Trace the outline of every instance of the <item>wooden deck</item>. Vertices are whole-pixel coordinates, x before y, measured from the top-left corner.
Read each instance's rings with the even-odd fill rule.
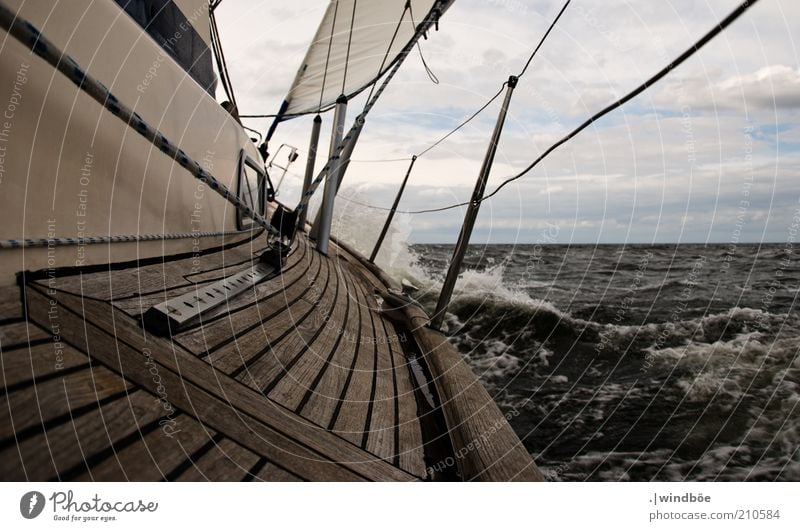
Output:
[[[436,396],[435,386],[416,377],[407,356],[418,347],[412,334],[379,311],[375,290],[386,290],[384,282],[351,254],[332,244],[330,256],[319,255],[301,234],[280,276],[263,282],[204,316],[201,324],[165,339],[149,333],[141,326],[141,315],[155,304],[195,290],[249,267],[267,244],[262,235],[197,256],[179,257],[147,264],[120,264],[96,270],[45,271],[26,274],[20,286],[0,290],[0,367],[3,376],[0,412],[0,476],[5,480],[304,480],[323,481],[432,479],[427,468],[453,457],[453,447],[439,405],[427,409],[421,387]],[[524,453],[521,479],[536,479],[525,471],[531,459]],[[522,447],[517,438],[511,455]]]

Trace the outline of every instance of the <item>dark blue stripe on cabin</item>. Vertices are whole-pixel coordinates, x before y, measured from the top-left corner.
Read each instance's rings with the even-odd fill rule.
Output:
[[[117,4],[137,22],[185,71],[211,95],[215,94],[216,78],[212,65],[212,54],[206,43],[200,36],[193,24],[209,26],[209,20],[207,7],[195,13],[184,14],[173,0],[114,0]],[[188,20],[187,15],[193,19]]]

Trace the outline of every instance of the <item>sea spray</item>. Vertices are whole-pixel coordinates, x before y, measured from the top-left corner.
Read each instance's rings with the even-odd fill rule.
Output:
[[[726,260],[726,245],[600,246],[594,245],[478,245],[469,248],[445,324],[452,340],[504,410],[520,412],[509,422],[543,469],[556,479],[704,480],[723,479],[800,479],[800,355],[800,316],[797,311],[799,256],[786,253],[780,245],[737,246],[737,261]],[[414,295],[431,311],[452,251],[452,245],[407,245],[412,223],[399,215],[377,262],[398,280],[406,279],[420,288]],[[337,234],[368,255],[385,218],[385,212],[350,206],[337,213]],[[779,285],[773,281],[776,269],[784,272]],[[726,275],[717,274],[724,262]],[[526,267],[534,257],[536,268]],[[648,255],[646,269],[640,262]]]

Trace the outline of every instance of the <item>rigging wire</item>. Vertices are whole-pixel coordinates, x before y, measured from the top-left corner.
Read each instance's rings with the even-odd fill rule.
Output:
[[[426,148],[415,155],[421,157],[438,146],[448,138],[468,124],[501,96],[507,84],[507,80],[501,86],[497,92],[492,96],[480,107],[458,125]],[[542,37],[530,55],[521,71],[516,77],[519,78],[525,74],[533,59],[569,5],[572,0],[567,0]],[[354,160],[351,162],[394,162],[404,160],[410,160],[411,157],[400,159],[375,159],[367,161],[360,161]],[[410,2],[407,2],[406,7],[409,11],[413,24],[413,12],[411,9]]]
[[[667,65],[624,96],[594,114],[565,136],[553,144],[523,170],[505,180],[490,193],[484,196],[479,202],[486,201],[494,196],[507,185],[523,177],[556,149],[576,136],[590,125],[607,114],[623,105],[649,88],[696,53],[706,44],[723,31],[759,0],[745,0],[733,11],[690,47]],[[471,201],[467,201],[442,207],[418,210],[398,210],[397,213],[413,214],[434,213],[462,207],[469,205]],[[381,207],[371,207],[376,209],[387,210]]]
[[[377,76],[380,76],[397,36],[400,29],[406,13],[410,8],[411,4],[410,0],[407,1],[396,26],[378,70]],[[366,101],[371,100],[373,94],[378,80],[377,78],[372,85]]]
[[[350,25],[344,68],[342,84],[342,89],[341,93],[344,94],[346,85],[347,73],[349,62],[354,25],[355,18],[357,5],[357,0],[353,0],[353,7]]]
[[[386,163],[395,162],[408,161],[412,160],[412,157],[403,157],[405,158],[383,159],[350,159],[350,162],[363,163]]]
[[[221,83],[225,92],[227,98],[238,112],[238,107],[233,89],[232,82],[230,78],[224,53],[221,42],[215,15],[215,10],[223,0],[218,0],[214,4],[210,4],[209,9],[210,31],[212,49],[214,54]]]
[[[539,42],[532,52],[520,73],[515,77],[521,78],[526,72],[532,61],[547,38],[556,25],[570,3],[572,0],[567,0],[557,15],[541,38]]]
[[[429,67],[424,57],[419,41],[417,41],[416,46],[422,63],[424,67],[426,73],[431,81],[435,84],[440,84],[440,81],[438,77]],[[416,29],[416,25],[413,14],[413,9],[409,0],[407,3],[409,11],[411,22],[414,29]]]
[[[339,2],[336,0],[334,7],[333,21],[332,21],[328,47],[323,75],[322,86],[320,92],[320,99],[318,107],[318,112],[321,111],[327,76],[333,40],[335,26],[338,12],[338,8]]]
[[[498,98],[503,92],[508,82],[504,82],[496,93],[471,115],[457,126],[438,140],[416,155],[418,158],[435,148],[452,135],[470,122],[482,112]],[[515,77],[519,78],[524,75],[535,56],[559,20],[569,4],[572,0],[567,0],[540,40],[529,57],[520,73]]]
[[[503,92],[507,83],[508,82],[504,82],[496,93],[478,109],[466,119],[463,121],[456,127],[415,156],[421,157],[430,151],[435,148],[452,135],[458,131],[470,122],[497,99]]]

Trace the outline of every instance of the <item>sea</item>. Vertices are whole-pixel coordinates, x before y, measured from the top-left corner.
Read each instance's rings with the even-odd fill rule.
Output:
[[[533,244],[470,246],[445,322],[445,331],[507,415],[513,427],[549,481],[600,480],[800,480],[800,314],[797,303],[800,284],[800,256],[787,244],[737,245],[561,245]],[[405,266],[392,271],[415,288],[414,297],[432,312],[453,245],[413,245],[406,250]]]
[[[487,388],[549,481],[618,480],[643,481],[800,480],[800,247],[793,233],[782,243],[754,244],[587,245],[561,244],[556,229],[544,229],[533,244],[470,245],[444,323],[444,330]],[[409,245],[414,226],[411,216],[397,214],[375,262],[391,275],[413,289],[413,296],[432,315],[454,246],[443,244]],[[334,219],[334,233],[369,257],[386,215],[354,203],[341,207]],[[358,189],[347,189],[348,197],[359,196]]]

